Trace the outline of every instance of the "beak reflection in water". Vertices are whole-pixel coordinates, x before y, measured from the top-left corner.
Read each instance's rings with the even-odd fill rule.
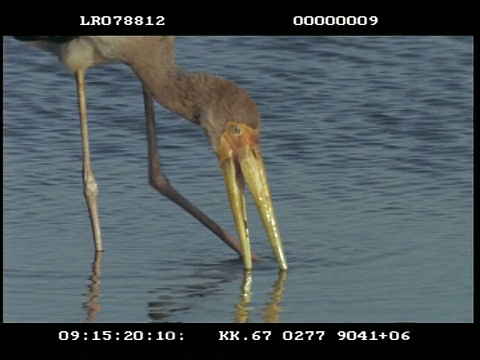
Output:
[[[254,129],[245,124],[233,122],[229,122],[216,151],[224,177],[226,188],[242,249],[244,266],[245,270],[252,270],[252,262],[247,220],[244,182],[246,181],[250,189],[278,263],[281,270],[287,270],[288,268],[274,210],[265,169],[258,142],[259,136],[258,128]]]

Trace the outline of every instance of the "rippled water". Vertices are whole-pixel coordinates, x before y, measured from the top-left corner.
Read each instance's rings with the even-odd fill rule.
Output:
[[[262,147],[290,269],[286,277],[279,275],[256,210],[250,200],[248,211],[253,250],[266,259],[256,266],[251,278],[244,278],[241,261],[221,241],[148,186],[146,144],[141,90],[138,80],[125,65],[108,65],[87,71],[89,120],[93,166],[100,188],[99,206],[106,250],[102,258],[94,259],[90,228],[81,183],[81,145],[74,79],[54,57],[11,38],[4,38],[4,322],[152,322],[246,322],[471,322],[473,318],[473,200],[473,38],[465,37],[181,37],[177,38],[177,60],[186,70],[211,72],[229,78],[250,91],[262,113]],[[231,233],[235,232],[217,160],[201,130],[157,105],[157,126],[162,164],[173,185]]]

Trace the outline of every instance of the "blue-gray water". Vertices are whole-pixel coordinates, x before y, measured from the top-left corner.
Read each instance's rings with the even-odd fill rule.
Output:
[[[99,203],[105,248],[104,256],[94,263],[93,243],[81,182],[81,145],[74,79],[53,56],[10,38],[4,38],[4,322],[147,322],[151,321],[188,322],[407,322],[473,322],[473,113],[473,38],[465,37],[182,37],[177,39],[177,60],[186,70],[211,72],[229,78],[250,91],[262,114],[262,146],[277,215],[290,268],[286,278],[279,278],[276,264],[255,207],[247,196],[252,247],[265,260],[255,266],[249,291],[245,292],[242,264],[235,254],[199,223],[148,186],[146,143],[142,97],[138,80],[125,65],[108,65],[87,71],[87,84],[92,160],[100,191]],[[202,131],[156,104],[160,151],[164,169],[175,187],[231,233],[236,234],[217,159]]]

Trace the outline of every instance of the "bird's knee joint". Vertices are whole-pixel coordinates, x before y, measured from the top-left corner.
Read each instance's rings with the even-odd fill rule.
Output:
[[[154,185],[159,186],[168,185],[169,183],[168,179],[165,176],[161,174],[154,174],[150,173],[149,176],[149,181],[150,185]]]
[[[168,180],[164,175],[160,174],[149,174],[149,184],[155,189],[161,192],[171,187]]]
[[[84,179],[84,195],[87,197],[96,197],[98,194],[98,186],[96,181],[92,174],[91,176],[86,176]]]

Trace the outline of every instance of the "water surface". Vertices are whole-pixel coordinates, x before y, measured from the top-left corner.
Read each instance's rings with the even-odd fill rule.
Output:
[[[94,259],[90,228],[81,182],[81,145],[74,79],[53,56],[10,38],[4,38],[4,321],[9,322],[178,322],[471,322],[473,318],[473,199],[473,39],[469,37],[178,37],[177,60],[186,70],[211,72],[229,78],[251,92],[262,113],[262,148],[290,269],[286,277],[280,276],[259,218],[250,197],[248,210],[253,249],[264,258],[249,278],[243,278],[242,263],[234,253],[188,215],[150,188],[147,179],[147,154],[141,88],[138,80],[125,65],[108,65],[87,71],[90,136],[93,166],[100,189],[99,202],[105,249],[102,259]],[[156,104],[160,152],[163,167],[175,187],[231,233],[236,233],[216,157],[202,131]]]

